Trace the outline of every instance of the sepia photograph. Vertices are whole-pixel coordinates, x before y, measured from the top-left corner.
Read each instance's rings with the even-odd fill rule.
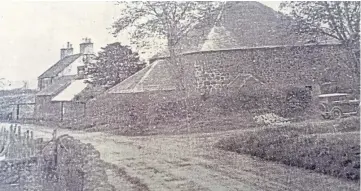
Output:
[[[0,191],[360,191],[360,1],[90,1],[7,1],[0,1]]]

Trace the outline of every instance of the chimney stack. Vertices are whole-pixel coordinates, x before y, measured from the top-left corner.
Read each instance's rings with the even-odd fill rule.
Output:
[[[69,43],[71,42],[67,42],[67,46],[66,48],[62,48],[61,51],[61,59],[65,58],[67,56],[73,55],[73,51],[72,44]]]
[[[92,43],[90,38],[83,38],[83,42],[80,45],[80,53],[83,54],[93,54],[93,43]]]

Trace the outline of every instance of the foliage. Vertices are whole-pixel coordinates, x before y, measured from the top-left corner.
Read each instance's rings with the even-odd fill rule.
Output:
[[[244,133],[239,135],[222,139],[216,146],[223,149],[240,153],[244,153],[259,157],[268,160],[281,162],[288,165],[295,166],[312,170],[322,173],[353,180],[359,180],[360,166],[359,146],[360,136],[359,138],[360,122],[358,117],[339,120],[338,122],[332,121],[321,123],[314,122],[310,123],[295,123],[277,127],[273,126],[261,129],[257,131]]]
[[[304,33],[312,35],[316,38],[328,37],[336,40],[344,44],[350,51],[350,55],[353,59],[354,65],[350,67],[355,71],[357,76],[359,75],[360,51],[360,2],[356,1],[287,1],[281,3],[280,8],[288,16],[292,18],[291,27],[297,34]]]
[[[90,62],[87,66],[86,73],[90,78],[90,83],[101,86],[110,87],[120,82],[141,69],[145,66],[145,63],[140,60],[138,53],[131,50],[129,46],[124,46],[117,42],[115,43],[109,44],[100,51],[95,59],[95,62]]]
[[[360,2],[354,1],[355,2],[341,1],[313,1],[315,2],[307,1],[293,1],[289,2],[282,2],[280,6],[281,10],[291,9],[291,11],[287,14],[294,19],[297,28],[294,28],[300,33],[308,33],[316,35],[326,35],[332,38],[336,39],[340,41],[358,41],[360,37],[359,33],[360,31]]]
[[[260,115],[268,113],[273,113],[279,116],[287,118],[301,117],[306,117],[312,108],[312,98],[309,90],[305,88],[301,87],[285,87],[281,89],[274,89],[263,85],[254,88],[254,90],[238,90],[232,91],[226,95],[220,95],[214,102],[222,108],[227,109],[234,112],[243,111],[249,111],[255,115]]]
[[[295,87],[288,90],[287,91],[286,102],[287,114],[288,112],[295,113],[300,113],[310,106],[310,105],[312,102],[312,100],[311,91],[305,88],[304,88]]]
[[[115,36],[125,29],[129,29],[133,31],[131,35],[135,42],[136,41],[138,46],[142,47],[146,45],[145,39],[148,39],[153,37],[157,37],[165,40],[169,53],[173,76],[179,81],[178,88],[182,85],[182,75],[183,71],[182,66],[178,67],[176,56],[177,52],[176,47],[180,40],[185,36],[198,24],[208,21],[214,14],[213,14],[219,5],[219,2],[206,2],[186,1],[182,2],[170,1],[145,1],[137,2],[131,1],[133,2],[124,2],[120,4],[125,7],[123,12],[118,19],[112,26]]]

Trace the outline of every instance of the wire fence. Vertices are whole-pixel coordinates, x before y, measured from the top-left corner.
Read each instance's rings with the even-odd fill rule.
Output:
[[[2,127],[0,133],[0,160],[3,160],[7,159],[8,160],[15,159],[19,160],[30,157],[35,156],[35,153],[36,143],[34,139],[34,133],[31,131],[27,130],[23,133],[21,126],[14,125],[10,125],[10,127],[8,128]]]

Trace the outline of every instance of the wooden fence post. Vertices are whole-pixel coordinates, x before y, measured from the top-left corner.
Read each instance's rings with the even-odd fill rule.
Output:
[[[20,104],[17,104],[16,117],[17,120],[19,120],[20,108]]]
[[[9,143],[6,155],[6,158],[10,158],[12,153],[12,135],[11,135],[13,131],[13,125],[11,125],[10,128],[8,135],[8,136]]]
[[[34,143],[35,145],[34,140],[34,134],[32,130],[30,133],[30,147],[29,148],[30,152],[30,156],[33,156],[34,155],[35,147]]]
[[[26,132],[26,148],[29,148],[29,142],[30,136],[30,132],[28,129]],[[26,157],[29,157],[30,154],[29,149],[26,149]]]

